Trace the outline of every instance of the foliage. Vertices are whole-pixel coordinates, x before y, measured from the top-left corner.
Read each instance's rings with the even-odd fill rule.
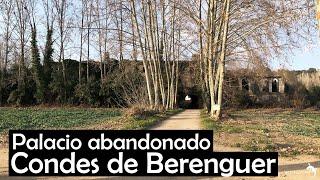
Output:
[[[296,83],[295,85],[288,85],[287,92],[288,95],[290,100],[291,100],[290,105],[295,108],[301,109],[306,107],[310,105],[310,103],[308,99],[308,91],[305,87],[305,86],[300,83]]]
[[[313,88],[312,86],[308,92],[308,99],[311,105],[314,106],[318,106],[316,107],[320,108],[320,86],[313,86]]]
[[[35,84],[33,80],[33,79],[28,78],[24,77],[20,77],[18,81],[15,81],[10,84],[5,88],[8,90],[9,90],[8,93],[7,103],[18,105],[22,105],[33,104],[36,102],[34,100]]]
[[[53,33],[52,29],[49,28],[47,31],[46,39],[46,43],[43,56],[43,64],[44,84],[44,88],[46,96],[50,96],[49,85],[52,80],[53,64],[53,60],[52,58],[54,50],[53,47],[52,35]],[[48,99],[46,99],[46,102],[48,102]]]
[[[41,103],[44,102],[45,95],[44,82],[44,77],[43,70],[42,66],[40,62],[40,58],[39,49],[37,44],[36,35],[36,31],[34,28],[32,31],[31,43],[31,47],[32,61],[31,59],[32,66],[32,70],[33,78],[36,84],[36,88],[35,97],[37,101],[37,103]]]
[[[77,100],[75,101],[81,104],[98,105],[99,105],[99,96],[100,86],[99,82],[95,81],[91,79],[89,82],[82,84],[78,84],[75,89],[75,97]]]
[[[144,78],[141,71],[138,70],[139,64],[134,62],[122,62],[124,63],[128,63],[123,66],[119,68],[114,68],[112,72],[108,75],[106,79],[103,80],[101,84],[100,95],[100,101],[101,105],[108,106],[108,107],[113,106],[122,106],[129,107],[138,103],[141,104],[146,104],[146,99],[145,84]]]
[[[146,118],[154,115],[160,112],[155,110],[154,110],[147,107],[137,105],[135,106],[134,106],[128,109],[125,114],[128,117],[132,117],[136,119],[146,119]]]
[[[245,108],[250,107],[254,105],[254,101],[252,97],[250,96],[248,91],[241,90],[243,91],[237,91],[234,96],[232,101],[232,104],[236,107],[240,107]]]
[[[64,103],[64,93],[65,93],[63,89],[64,85],[62,72],[61,74],[59,70],[58,72],[57,70],[52,73],[52,80],[49,85],[49,89],[51,90],[52,96],[51,98],[56,102],[59,103]]]

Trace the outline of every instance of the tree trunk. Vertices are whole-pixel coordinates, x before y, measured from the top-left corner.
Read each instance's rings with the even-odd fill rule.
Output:
[[[148,71],[148,69],[146,61],[146,55],[144,50],[144,46],[143,45],[141,36],[139,27],[136,13],[135,4],[135,0],[130,0],[131,2],[131,7],[134,19],[135,28],[138,35],[139,42],[143,59],[143,63],[145,75],[146,82],[147,88],[148,97],[150,106],[153,106],[153,101],[151,91],[150,83],[150,79]]]
[[[226,5],[225,12],[224,20],[223,35],[222,44],[220,58],[220,76],[219,80],[218,97],[218,103],[219,107],[217,111],[216,112],[216,117],[218,120],[221,116],[221,112],[223,95],[223,86],[225,71],[225,58],[227,42],[228,31],[229,23],[229,16],[230,4],[230,0],[225,0],[225,7]]]

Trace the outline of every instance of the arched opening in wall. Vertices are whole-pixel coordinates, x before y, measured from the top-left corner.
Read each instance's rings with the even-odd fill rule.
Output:
[[[183,108],[188,109],[198,109],[200,108],[199,99],[198,95],[187,95],[186,97],[185,95],[183,106]]]
[[[204,104],[202,95],[202,91],[197,86],[193,86],[191,87],[184,87],[178,88],[177,100],[177,104],[179,108],[188,109],[200,109],[204,107]]]
[[[201,101],[201,100],[199,96],[200,95],[194,94],[180,94],[178,97],[179,108],[188,109],[198,109],[202,108]]]
[[[279,92],[279,80],[277,79],[273,79],[272,82],[272,92]]]
[[[247,79],[242,79],[242,90],[250,91],[249,90],[249,84]]]

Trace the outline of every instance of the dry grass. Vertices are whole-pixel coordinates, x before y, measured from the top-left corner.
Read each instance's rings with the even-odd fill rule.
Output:
[[[278,151],[283,156],[290,156],[302,154],[320,155],[320,111],[309,109],[299,111],[291,109],[249,109],[245,110],[229,110],[226,112],[228,116],[220,122],[213,122],[212,120],[206,119],[206,115],[202,115],[204,127],[211,129],[215,129],[215,141],[218,143],[226,146],[239,147],[245,150],[252,151]]]

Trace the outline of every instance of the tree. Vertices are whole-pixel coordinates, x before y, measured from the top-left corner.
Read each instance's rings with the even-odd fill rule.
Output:
[[[316,13],[316,18],[318,21],[318,29],[320,29],[320,0],[317,0],[316,4],[317,14]]]
[[[3,14],[2,16],[4,20],[5,24],[5,31],[4,44],[5,48],[4,55],[4,60],[2,68],[2,73],[1,80],[3,84],[5,82],[3,82],[5,78],[7,73],[7,69],[9,53],[9,39],[10,41],[12,31],[10,31],[10,26],[11,18],[13,10],[13,2],[11,1],[7,1],[7,0],[2,2],[2,6],[0,6],[1,11],[2,9]]]
[[[66,0],[53,0],[54,2],[54,6],[57,16],[58,31],[59,37],[58,36],[59,42],[59,56],[58,60],[60,65],[59,64],[58,69],[59,73],[61,73],[63,78],[63,82],[58,84],[62,84],[63,85],[58,87],[62,89],[58,92],[60,92],[64,93],[60,96],[62,96],[64,101],[66,100],[67,94],[67,89],[66,91],[67,85],[67,78],[65,64],[65,42],[67,34],[66,35],[67,31],[66,26],[67,20],[66,13],[68,5]],[[57,78],[58,81],[61,78]]]
[[[15,3],[16,7],[14,13],[16,20],[17,24],[17,28],[16,28],[19,40],[19,45],[20,53],[18,63],[18,78],[17,76],[18,82],[18,86],[16,94],[16,102],[17,104],[21,104],[25,103],[26,89],[26,75],[25,60],[25,56],[26,36],[28,17],[27,12],[25,8],[26,6],[27,8],[27,2],[23,0],[16,0]]]
[[[83,51],[83,46],[84,42],[83,38],[84,26],[85,10],[87,6],[86,2],[85,0],[81,0],[81,17],[80,34],[80,45],[79,60],[78,71],[79,85],[81,84],[82,80],[82,67]]]
[[[138,34],[138,37],[141,50],[141,54],[142,54],[144,70],[146,82],[147,91],[148,95],[149,103],[150,106],[153,106],[153,100],[151,92],[151,87],[150,80],[149,71],[147,63],[147,57],[145,52],[145,48],[142,42],[142,38],[138,22],[136,10],[135,0],[130,0],[131,4],[130,2],[132,14],[134,21],[134,25],[135,29]]]
[[[33,76],[33,80],[34,80],[36,85],[36,89],[35,96],[37,103],[43,103],[45,99],[45,88],[43,67],[41,64],[40,59],[40,55],[38,46],[37,41],[37,31],[35,15],[35,10],[36,12],[35,5],[35,1],[31,1],[28,5],[30,6],[26,7],[26,5],[24,8],[29,16],[29,20],[31,29],[31,63],[32,67],[31,68]]]
[[[87,28],[87,66],[86,71],[87,83],[89,82],[90,78],[89,61],[90,63],[90,37],[91,27],[92,11],[92,4],[90,1],[90,4],[87,4],[86,18]]]
[[[48,0],[43,0],[43,2],[46,18],[46,40],[43,55],[43,83],[44,93],[46,97],[51,97],[50,92],[49,85],[52,80],[53,66],[53,55],[54,51],[53,46],[53,30],[54,16],[53,9],[48,8],[51,6],[51,5]],[[49,98],[45,98],[45,99],[47,103]]]
[[[52,80],[53,64],[53,58],[52,60],[54,50],[53,47],[53,45],[52,36],[53,32],[51,28],[47,30],[46,41],[45,47],[43,55],[43,65],[44,87],[44,91],[48,93],[45,94],[49,95],[49,85]]]
[[[31,36],[32,34],[31,40],[31,44],[32,64],[32,68],[33,78],[36,84],[36,91],[35,96],[38,103],[43,103],[45,100],[45,94],[44,81],[44,77],[43,68],[40,62],[40,55],[37,43],[36,36],[36,32],[37,32],[35,27],[32,27],[32,31]]]

